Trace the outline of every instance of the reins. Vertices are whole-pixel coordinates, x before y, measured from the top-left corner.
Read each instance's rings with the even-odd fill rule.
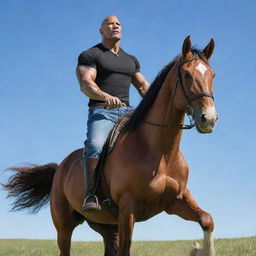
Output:
[[[181,67],[185,64],[187,63],[198,59],[198,57],[196,57],[184,61],[180,61],[178,68],[178,74],[175,87],[174,94],[173,98],[175,98],[176,92],[178,85],[180,85],[183,93],[188,103],[186,107],[186,113],[189,119],[190,123],[191,124],[182,124],[177,126],[155,123],[148,121],[144,121],[144,123],[154,126],[158,127],[167,128],[186,129],[190,129],[194,127],[196,123],[195,122],[193,118],[193,113],[194,111],[191,102],[199,98],[204,97],[209,97],[213,99],[214,101],[214,96],[208,93],[200,93],[191,97],[187,96],[189,95],[187,94],[183,84],[181,72]]]
[[[176,126],[170,125],[161,124],[155,123],[148,121],[144,121],[144,123],[154,126],[158,127],[169,128],[185,129],[190,129],[194,127],[195,125],[195,123],[191,119],[189,116],[190,122],[189,126],[188,124]]]

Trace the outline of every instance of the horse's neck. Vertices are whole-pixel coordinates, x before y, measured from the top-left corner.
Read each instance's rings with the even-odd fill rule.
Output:
[[[184,118],[184,114],[176,110],[173,100],[173,91],[175,87],[176,79],[176,70],[171,70],[167,76],[162,86],[154,103],[151,108],[148,112],[146,116],[145,120],[154,123],[168,125],[173,127],[171,128],[161,127],[157,126],[153,126],[145,123],[142,127],[144,136],[148,141],[148,145],[166,156],[166,158],[171,158],[173,154],[179,150],[180,141],[182,134],[182,130],[177,127],[183,123]]]

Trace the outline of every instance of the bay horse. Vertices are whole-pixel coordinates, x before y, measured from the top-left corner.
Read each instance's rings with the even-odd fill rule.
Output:
[[[214,51],[214,40],[212,39],[204,49],[200,50],[191,47],[190,35],[183,41],[182,53],[160,71],[143,100],[131,115],[128,122],[118,137],[115,147],[107,157],[104,166],[104,176],[112,199],[118,207],[119,211],[118,217],[102,206],[102,211],[81,212],[84,195],[83,173],[81,163],[82,149],[78,149],[67,156],[59,165],[55,164],[10,168],[16,172],[4,186],[9,192],[9,196],[16,197],[13,209],[18,210],[27,208],[34,212],[39,211],[41,207],[50,201],[52,219],[57,231],[57,240],[61,256],[70,256],[71,237],[74,228],[85,220],[96,231],[102,235],[104,242],[105,256],[129,256],[134,225],[137,220],[149,218],[164,211],[169,214],[175,214],[186,220],[198,222],[204,231],[204,240],[202,246],[196,245],[192,250],[191,255],[210,256],[215,256],[213,236],[214,222],[210,214],[202,210],[193,198],[190,192],[186,186],[188,178],[188,166],[179,148],[182,134],[182,128],[190,128],[195,125],[199,133],[211,133],[218,118],[215,109],[213,94],[213,82],[214,72],[208,61]],[[186,112],[191,118],[191,125],[184,125],[184,118]]]

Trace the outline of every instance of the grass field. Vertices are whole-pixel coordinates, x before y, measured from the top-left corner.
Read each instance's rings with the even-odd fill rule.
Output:
[[[0,256],[58,256],[58,250],[56,241],[50,240],[34,240],[12,239],[7,239],[1,240],[0,238]],[[184,241],[136,241],[132,243],[131,256],[189,256],[189,254],[191,249],[192,241]],[[256,256],[256,237],[248,237],[250,238],[227,239],[215,239],[216,252],[216,256]],[[99,242],[73,242],[72,245],[71,256],[103,256],[103,243]]]

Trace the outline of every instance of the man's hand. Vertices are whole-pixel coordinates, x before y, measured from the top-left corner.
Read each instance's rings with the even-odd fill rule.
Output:
[[[106,108],[110,108],[108,109],[119,107],[123,107],[127,106],[123,103],[121,101],[118,97],[113,97],[115,96],[108,95],[108,97],[107,95],[105,99],[106,103]]]

